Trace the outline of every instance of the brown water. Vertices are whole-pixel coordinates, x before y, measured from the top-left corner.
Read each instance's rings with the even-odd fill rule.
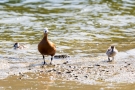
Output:
[[[57,50],[57,54],[67,54],[73,57],[79,57],[79,59],[83,59],[84,56],[90,57],[93,56],[98,56],[103,55],[110,44],[115,44],[119,51],[124,51],[135,48],[135,1],[133,0],[0,0],[0,61],[1,59],[0,74],[1,72],[0,78],[4,78],[9,77],[6,79],[1,81],[1,87],[11,89],[11,87],[15,90],[15,87],[19,89],[27,89],[27,86],[24,87],[23,82],[28,83],[30,80],[21,80],[20,85],[16,85],[17,77],[13,77],[8,75],[18,74],[20,72],[30,72],[27,69],[29,66],[36,63],[40,65],[42,62],[42,58],[40,54],[37,50],[37,45],[41,39],[43,35],[43,31],[45,27],[49,27],[49,39],[56,44]],[[68,86],[64,90],[72,84],[72,88],[85,89],[83,88],[90,87],[97,90],[102,89],[99,84],[99,88],[94,85],[93,86],[85,85],[84,86],[74,82],[66,82],[60,87],[58,87],[61,82],[56,80],[55,83],[57,84],[49,86],[49,90],[63,89],[62,87]],[[26,45],[29,49],[19,50],[14,50],[12,45],[16,42],[20,42],[22,44]],[[130,90],[134,89],[134,85],[131,84],[124,88],[125,83],[121,85],[117,85],[120,86],[123,90],[126,89]],[[30,84],[27,84],[29,89],[37,84],[41,83],[40,81],[32,79],[34,81]],[[11,80],[15,79],[13,86],[10,87],[8,82],[13,81]],[[46,58],[50,61],[50,56]],[[113,88],[118,87],[114,85]],[[43,89],[39,87],[35,88]],[[106,88],[107,86],[102,85]]]
[[[86,90],[134,90],[135,86],[134,84],[124,84],[126,83],[121,84],[109,83],[108,84],[104,83],[99,85],[95,84],[97,85],[82,84],[77,82],[71,81],[54,80],[52,78],[56,76],[53,75],[40,73],[36,74],[32,73],[26,73],[28,74],[24,74],[23,79],[21,75],[17,76],[14,75],[0,81],[0,89],[3,90],[12,90],[10,89],[15,90],[81,90],[85,89]]]

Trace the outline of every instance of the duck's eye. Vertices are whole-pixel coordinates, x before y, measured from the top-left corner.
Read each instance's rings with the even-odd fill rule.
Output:
[[[48,28],[45,28],[44,31],[44,33],[48,33]]]

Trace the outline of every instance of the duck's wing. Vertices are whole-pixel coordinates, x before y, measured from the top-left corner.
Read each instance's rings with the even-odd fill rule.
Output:
[[[107,55],[110,55],[112,50],[110,49],[112,48],[108,48],[106,52]]]
[[[55,44],[53,42],[49,41],[49,42],[51,46],[56,48]]]

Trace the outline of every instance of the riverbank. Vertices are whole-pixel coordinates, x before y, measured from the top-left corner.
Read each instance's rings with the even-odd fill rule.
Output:
[[[40,60],[33,60],[36,62],[31,62],[31,64],[24,62],[18,62],[14,60],[10,60],[15,58],[8,57],[4,57],[0,58],[1,60],[1,70],[0,68],[1,76],[1,83],[4,82],[12,82],[11,79],[14,80],[20,80],[28,82],[34,81],[29,85],[35,85],[34,82],[41,82],[46,85],[46,83],[51,84],[51,85],[56,83],[56,81],[64,81],[65,83],[68,82],[75,82],[79,83],[83,85],[97,85],[102,86],[102,84],[105,88],[114,87],[115,87],[115,84],[130,85],[134,83],[135,83],[135,62],[134,64],[135,56],[135,49],[134,49],[124,52],[119,52],[114,61],[113,62],[109,62],[107,61],[107,57],[105,54],[101,54],[98,56],[94,55],[96,56],[78,57],[72,57],[69,59],[64,60],[64,59],[59,60],[55,60],[53,61],[53,65],[44,65],[46,66],[42,67],[42,63],[38,63],[42,61]],[[20,61],[23,61],[23,58],[21,58],[22,60]],[[64,63],[67,61],[68,61],[68,63]],[[50,62],[48,59],[47,62]],[[15,82],[18,83],[18,81]],[[11,87],[13,86],[11,85],[10,85]]]

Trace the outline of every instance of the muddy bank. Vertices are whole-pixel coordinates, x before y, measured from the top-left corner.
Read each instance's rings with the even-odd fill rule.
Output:
[[[9,90],[11,89],[16,90],[85,90],[83,89],[88,90],[115,90],[113,89],[118,90],[134,90],[135,85],[133,84],[135,83],[131,84],[124,84],[110,83],[94,84],[96,85],[85,84],[73,81],[67,80],[62,80],[61,78],[61,80],[57,78],[57,79],[56,81],[56,76],[55,74],[47,73],[39,72],[41,73],[24,73],[17,76],[16,75],[12,75],[4,79],[0,80],[0,90],[6,90],[4,89]]]
[[[70,81],[75,81],[83,83],[92,85],[96,84],[109,83],[134,83],[135,81],[135,63],[133,63],[135,59],[134,56],[130,55],[129,54],[128,58],[121,58],[123,59],[118,58],[114,61],[112,62],[108,62],[106,56],[94,57],[87,57],[80,59],[79,58],[73,61],[66,64],[59,64],[52,66],[44,66],[42,70],[38,71],[40,72],[47,73],[51,73],[56,74],[56,78],[59,79]]]
[[[68,60],[68,63],[63,63],[66,61],[56,61],[58,60],[53,61],[53,64],[55,65],[46,65],[43,67],[37,67],[39,71],[39,72],[46,73],[52,73],[56,75],[56,79],[60,79],[70,81],[75,81],[79,82],[93,85],[94,84],[111,83],[135,83],[135,62],[134,64],[135,56],[135,49],[130,50],[125,52],[119,52],[115,58],[116,59],[112,62],[108,62],[107,60],[107,56],[105,54],[101,54],[98,56],[84,57],[70,58],[72,59]]]
[[[130,50],[125,52],[119,52],[114,61],[112,62],[107,62],[107,56],[104,54],[100,54],[97,56],[77,57],[72,57],[69,59],[54,60],[53,63],[53,65],[46,65],[42,67],[42,61],[41,59],[29,58],[29,62],[25,62],[28,60],[24,60],[24,58],[17,58],[9,57],[3,56],[5,57],[0,57],[1,61],[0,74],[1,72],[1,79],[8,77],[10,75],[20,76],[20,79],[24,79],[23,78],[27,79],[27,77],[25,77],[24,73],[30,72],[32,73],[53,74],[51,75],[56,76],[52,78],[55,80],[56,80],[75,81],[86,84],[93,85],[107,83],[135,83],[135,62],[134,64],[135,56],[135,49]],[[46,62],[50,62],[49,58]],[[68,63],[64,63],[67,61],[68,61]],[[37,75],[36,77],[38,78],[38,74]]]

